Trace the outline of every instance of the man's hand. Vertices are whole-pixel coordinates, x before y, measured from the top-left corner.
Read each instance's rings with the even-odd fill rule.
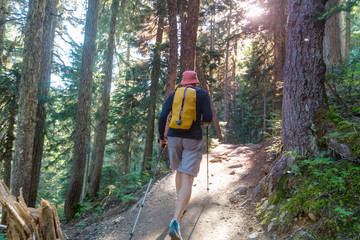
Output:
[[[159,143],[160,147],[160,148],[164,145],[165,145],[164,148],[167,144],[167,142],[164,138],[162,141],[161,139]]]

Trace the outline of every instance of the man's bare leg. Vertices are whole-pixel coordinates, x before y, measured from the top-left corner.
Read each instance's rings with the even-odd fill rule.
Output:
[[[179,221],[188,204],[189,203],[192,191],[192,187],[194,178],[194,176],[183,173],[177,171],[176,176],[176,181],[177,199],[177,203],[175,209],[174,217],[173,220],[175,220]]]

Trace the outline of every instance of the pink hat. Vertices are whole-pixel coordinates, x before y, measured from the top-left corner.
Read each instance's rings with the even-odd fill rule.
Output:
[[[196,72],[192,71],[187,71],[183,72],[182,82],[181,80],[180,85],[197,84],[201,83],[198,80]]]

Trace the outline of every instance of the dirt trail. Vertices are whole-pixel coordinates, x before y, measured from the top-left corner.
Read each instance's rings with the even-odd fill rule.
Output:
[[[209,155],[210,189],[208,194],[206,190],[206,154],[203,155],[203,159],[199,175],[194,181],[192,197],[186,212],[181,221],[181,232],[184,240],[229,240],[240,239],[253,240],[268,239],[258,221],[254,216],[254,203],[247,204],[246,207],[240,207],[241,203],[250,195],[264,174],[261,170],[266,164],[267,153],[265,151],[264,146],[251,144],[245,145],[230,145],[222,144],[211,151]],[[137,240],[157,240],[170,239],[167,234],[169,223],[173,215],[173,209],[175,202],[175,195],[174,172],[154,185],[148,195],[132,239]],[[120,215],[106,219],[99,223],[83,227],[76,232],[71,231],[67,233],[68,239],[111,239],[122,240],[129,239],[132,228],[139,209],[139,203]],[[238,188],[239,194],[235,196],[234,193]]]

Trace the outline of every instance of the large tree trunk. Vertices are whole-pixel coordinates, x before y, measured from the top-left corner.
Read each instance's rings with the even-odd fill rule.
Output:
[[[176,80],[176,76],[178,60],[178,42],[177,21],[176,17],[177,13],[177,8],[176,1],[172,0],[168,0],[168,5],[169,23],[170,27],[169,31],[170,47],[169,62],[168,71],[168,75],[165,92],[165,96],[164,99],[167,99],[170,94],[175,90]]]
[[[35,207],[38,189],[40,174],[41,163],[43,152],[44,141],[46,125],[46,102],[49,95],[51,71],[51,62],[55,36],[56,20],[58,0],[46,0],[46,13],[43,27],[42,54],[42,62],[40,70],[40,75],[38,89],[38,103],[36,119],[36,125],[34,143],[31,175],[29,199],[28,206],[31,207]]]
[[[71,173],[72,173],[69,186],[67,191],[64,208],[66,220],[69,221],[74,217],[75,213],[74,205],[78,203],[80,200],[84,174],[86,157],[86,135],[88,127],[90,115],[91,103],[92,75],[94,63],[95,51],[95,45],[99,7],[99,1],[95,0],[89,0],[88,5],[88,10],[86,16],[85,35],[81,66],[78,102],[75,131],[75,139]]]
[[[104,69],[104,87],[102,95],[102,105],[99,111],[99,119],[96,125],[97,127],[95,132],[94,149],[94,165],[93,172],[91,176],[91,196],[92,198],[96,197],[100,187],[101,177],[104,158],[105,147],[106,143],[106,137],[109,111],[110,99],[111,83],[112,79],[113,63],[113,58],[115,46],[115,39],[116,21],[119,10],[119,0],[113,0],[111,7],[111,12],[110,29],[109,33],[105,64]]]
[[[345,55],[345,50],[344,27],[344,15],[342,11],[331,16],[326,22],[325,26],[324,45],[324,60],[327,65],[337,65],[344,59]],[[340,0],[329,0],[326,5],[326,9],[330,9],[340,4]]]
[[[22,68],[22,76],[20,82],[19,96],[20,94],[17,128],[17,132],[15,144],[15,150],[11,184],[12,192],[15,196],[18,196],[20,192],[20,188],[23,188],[24,198],[27,204],[29,201],[29,196],[31,176],[33,147],[34,143],[35,124],[37,104],[38,78],[39,79],[41,60],[41,48],[43,32],[43,24],[45,13],[45,8],[46,0],[31,0],[29,4],[25,34]]]
[[[5,32],[6,19],[8,15],[8,10],[9,0],[1,0],[0,5],[0,70],[2,69],[3,59],[4,42]]]
[[[186,40],[184,48],[184,57],[182,54],[181,57],[183,59],[184,69],[185,71],[190,70],[194,71],[195,67],[196,47],[197,36],[198,22],[200,3],[200,0],[190,0],[188,4],[188,13],[185,32],[186,30],[186,36],[185,38]]]
[[[145,148],[142,167],[142,172],[147,170],[151,170],[151,166],[147,163],[152,160],[154,133],[155,112],[156,106],[156,99],[159,80],[160,71],[161,63],[161,58],[159,46],[161,45],[163,36],[164,19],[165,11],[164,5],[164,1],[158,0],[157,4],[158,8],[158,19],[159,17],[158,24],[157,33],[154,51],[153,67],[151,77],[150,98],[150,102],[148,110],[147,129],[146,133]]]
[[[319,123],[315,120],[322,110],[328,109],[324,84],[326,67],[323,60],[322,49],[325,21],[313,21],[313,16],[316,16],[324,11],[326,0],[315,0],[306,2],[299,0],[291,0],[288,7],[289,13],[287,44],[287,51],[284,72],[284,90],[283,99],[282,126],[284,146],[284,151],[294,151],[298,154],[316,156],[321,152],[317,144],[318,134],[315,130]]]
[[[284,66],[286,51],[286,20],[287,22],[286,5],[287,1],[281,0],[274,0],[273,5],[273,13],[274,19],[273,23],[274,45],[274,109],[281,112],[282,102],[283,77],[282,71]]]
[[[210,97],[210,102],[211,108],[213,115],[213,121],[215,129],[216,135],[220,142],[224,141],[223,140],[221,132],[221,130],[218,117],[217,116],[216,112],[211,96]],[[196,69],[198,77],[203,89],[207,92],[209,92],[209,90],[201,68],[198,59],[196,59]]]

